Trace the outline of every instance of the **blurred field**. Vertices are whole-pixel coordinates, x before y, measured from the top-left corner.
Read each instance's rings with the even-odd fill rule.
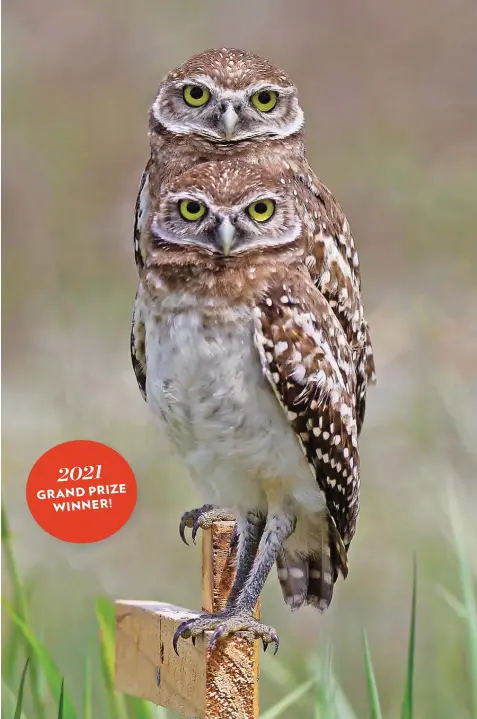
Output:
[[[80,697],[84,656],[97,639],[93,600],[97,596],[162,599],[180,604],[199,604],[199,550],[182,545],[177,530],[180,514],[199,500],[190,481],[158,435],[138,391],[129,358],[129,322],[136,280],[132,249],[133,209],[139,180],[147,154],[147,113],[159,80],[172,67],[205,47],[232,46],[259,52],[286,69],[298,85],[307,120],[307,141],[312,165],[341,202],[349,218],[360,251],[365,301],[373,333],[379,384],[371,390],[362,441],[362,514],[351,550],[349,579],[339,583],[331,610],[322,617],[305,609],[292,615],[282,603],[275,575],[268,580],[262,615],[281,632],[281,662],[301,681],[306,675],[310,653],[332,641],[335,671],[360,718],[368,715],[360,632],[366,626],[385,718],[399,716],[407,642],[414,551],[419,567],[418,629],[416,667],[416,718],[471,718],[470,699],[466,677],[465,636],[459,617],[446,606],[440,586],[457,595],[457,570],[447,514],[447,484],[452,479],[471,522],[477,506],[477,257],[476,224],[477,168],[477,6],[470,0],[381,3],[375,0],[352,3],[272,0],[231,2],[170,3],[141,0],[135,3],[5,0],[3,34],[3,491],[21,571],[28,579],[33,625],[59,664],[74,698]],[[109,443],[130,461],[139,482],[139,504],[129,524],[116,536],[95,546],[70,546],[50,538],[31,519],[23,496],[27,473],[40,454],[56,443],[78,437]],[[277,697],[277,687],[265,677],[261,691],[264,709]],[[292,717],[312,717],[304,701]],[[103,697],[97,692],[94,717],[101,716]],[[477,572],[477,537],[469,549]]]

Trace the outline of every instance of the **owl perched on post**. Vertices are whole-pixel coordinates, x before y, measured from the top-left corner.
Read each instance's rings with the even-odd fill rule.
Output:
[[[362,362],[364,324],[356,280],[342,254],[327,255],[332,238],[323,228],[318,236],[312,227],[304,188],[291,170],[277,163],[266,167],[234,159],[203,163],[162,184],[140,240],[143,262],[137,300],[136,322],[142,325],[142,363],[145,396],[155,419],[183,459],[206,502],[235,512],[239,530],[236,578],[224,612],[187,621],[178,628],[174,642],[213,629],[212,642],[237,631],[279,647],[276,632],[253,618],[254,606],[272,566],[277,563],[283,595],[293,609],[308,603],[322,610],[329,605],[338,573],[347,574],[347,551],[355,531],[359,507],[358,421],[360,396],[358,368]],[[315,284],[310,267],[335,297],[335,308]],[[333,219],[322,205],[315,221],[332,228]],[[341,306],[342,322],[334,309]]]
[[[150,158],[142,177],[136,205],[134,240],[136,263],[140,273],[143,267],[146,239],[143,235],[151,213],[156,211],[162,187],[165,182],[200,163],[234,157],[259,166],[275,166],[275,173],[283,172],[282,182],[287,182],[296,204],[296,212],[301,215],[309,233],[308,254],[302,259],[310,277],[326,299],[342,326],[353,349],[353,359],[356,367],[357,427],[359,435],[364,420],[367,384],[375,381],[374,360],[368,326],[363,316],[358,256],[348,222],[341,208],[325,185],[315,176],[306,159],[303,132],[304,118],[295,86],[285,73],[263,58],[241,50],[221,49],[206,51],[195,56],[170,73],[160,85],[149,115]],[[135,297],[131,336],[132,363],[141,392],[146,399],[145,354],[145,332],[140,299]],[[231,519],[230,515],[219,506],[205,505],[184,513],[180,526],[181,536],[185,542],[185,527],[190,526],[194,540],[199,527],[207,527],[215,519]],[[281,555],[278,559],[279,572],[284,573]]]

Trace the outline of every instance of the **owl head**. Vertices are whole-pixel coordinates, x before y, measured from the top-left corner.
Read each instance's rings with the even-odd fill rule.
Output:
[[[184,249],[229,262],[250,252],[264,253],[269,251],[292,246],[300,236],[302,224],[297,214],[293,197],[282,180],[281,173],[234,159],[215,162],[202,163],[163,185],[159,199],[158,211],[150,217],[150,231],[155,245],[172,250]]]
[[[173,133],[198,135],[212,142],[230,143],[263,138],[285,138],[301,130],[304,121],[303,112],[298,101],[297,90],[291,81],[280,69],[261,57],[241,50],[224,48],[208,50],[196,55],[168,75],[161,84],[150,112],[150,129],[152,133],[158,125]]]

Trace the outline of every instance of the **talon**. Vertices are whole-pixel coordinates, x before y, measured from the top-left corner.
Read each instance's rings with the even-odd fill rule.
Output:
[[[200,523],[198,519],[194,522],[194,524],[192,528],[192,540],[195,545],[196,543],[196,538],[198,531],[200,527]]]
[[[177,648],[178,642],[178,640],[180,636],[181,635],[177,633],[177,629],[176,631],[173,638],[173,649],[177,656],[179,656],[178,647]]]
[[[188,627],[192,620],[186,620],[179,625],[173,637],[173,648],[177,656],[179,656],[178,647],[178,642],[180,638],[187,639],[190,634],[188,635],[185,634],[186,630],[188,630]]]
[[[268,642],[264,641],[266,640],[262,638],[263,650],[265,652],[267,651],[268,647]]]
[[[188,546],[190,546],[189,545],[185,536],[185,529],[187,525],[183,518],[182,517],[180,524],[179,530],[180,536],[183,542]]]
[[[196,637],[194,636],[191,637],[192,644],[195,648],[196,642]]]
[[[275,646],[274,655],[274,657],[277,653],[279,648],[279,639],[276,633],[273,633],[272,636],[272,640]]]
[[[212,636],[209,641],[209,647],[210,649],[214,649],[216,645],[218,639],[219,639],[223,636],[225,629],[221,624],[213,633]]]
[[[212,512],[214,509],[213,505],[206,504],[199,508],[184,512],[180,520],[179,533],[182,540],[187,546],[190,546],[185,536],[185,528],[192,528],[192,538],[195,545],[195,540],[198,530],[201,526],[201,521],[208,512]]]

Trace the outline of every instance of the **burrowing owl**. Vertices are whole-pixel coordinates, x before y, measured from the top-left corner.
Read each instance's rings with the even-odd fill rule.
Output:
[[[149,135],[151,154],[141,180],[136,208],[135,239],[135,253],[138,266],[142,264],[140,244],[141,231],[149,211],[160,191],[162,183],[200,162],[234,156],[244,156],[252,162],[269,161],[277,156],[301,157],[304,153],[301,134],[303,123],[303,112],[299,105],[296,89],[289,78],[273,64],[258,56],[241,50],[223,48],[205,51],[193,57],[167,75],[160,85],[149,114]]]
[[[134,233],[135,255],[139,272],[143,266],[144,232],[150,213],[155,211],[163,183],[201,162],[235,157],[260,166],[275,166],[274,173],[284,172],[282,178],[295,198],[297,214],[303,215],[309,234],[317,239],[309,242],[309,253],[304,259],[310,276],[332,307],[353,347],[356,361],[358,435],[364,420],[367,384],[374,381],[374,360],[368,326],[362,314],[361,291],[358,257],[349,224],[340,206],[325,185],[315,176],[306,159],[303,133],[304,119],[296,88],[284,72],[263,58],[237,49],[205,50],[168,74],[160,85],[149,115],[150,158],[142,177],[137,201]],[[136,298],[133,315],[131,338],[132,363],[142,394],[146,398],[146,385],[144,373],[144,327]],[[229,517],[219,509],[205,505],[184,515],[180,529],[183,540],[185,526],[192,527],[193,539],[200,526],[208,526],[213,519]]]
[[[320,275],[322,245],[320,238],[327,237],[326,250],[330,262],[342,263],[338,252],[349,267],[350,278],[360,292],[359,261],[349,224],[340,206],[327,188],[316,176],[306,160],[303,132],[304,118],[296,88],[284,72],[265,59],[246,51],[225,48],[203,51],[169,73],[160,85],[149,114],[149,134],[151,155],[142,177],[136,205],[134,232],[135,259],[139,270],[143,266],[141,236],[151,210],[155,205],[163,183],[200,162],[235,157],[260,165],[278,164],[289,170],[301,188],[293,189],[308,206],[310,230],[319,238],[316,247],[312,247],[307,264],[312,278],[334,307],[336,299],[328,295],[327,274]],[[363,363],[358,372],[359,401],[358,432],[364,419],[366,384],[375,381],[374,359],[368,326],[364,323]],[[133,364],[140,388],[144,385],[140,359],[135,355],[134,347],[140,346],[143,330],[139,322],[133,318],[136,334],[132,344]]]
[[[357,371],[362,358],[363,313],[349,265],[341,254],[328,256],[330,236],[312,231],[305,201],[297,203],[293,188],[299,188],[294,173],[283,165],[267,168],[235,159],[201,164],[162,185],[154,210],[150,215],[142,237],[143,264],[137,302],[143,332],[142,367],[147,401],[158,424],[181,455],[206,502],[230,510],[237,518],[239,533],[236,578],[225,611],[215,615],[204,615],[180,626],[173,642],[214,629],[211,642],[238,630],[278,646],[276,631],[255,621],[252,614],[256,600],[275,561],[285,599],[293,609],[307,602],[322,610],[329,606],[338,574],[347,575],[347,551],[355,531],[359,505],[358,406],[360,400]],[[352,317],[344,330],[335,310],[314,282],[308,267],[334,291],[335,301]],[[340,220],[329,216],[324,203],[316,220],[331,229]],[[352,329],[359,315],[362,326]]]

